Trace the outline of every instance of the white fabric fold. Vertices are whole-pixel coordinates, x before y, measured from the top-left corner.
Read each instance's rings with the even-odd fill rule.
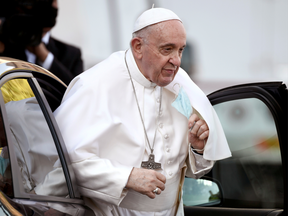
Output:
[[[222,127],[218,117],[213,107],[204,93],[190,78],[187,74],[183,69],[179,68],[179,70],[173,81],[169,85],[165,87],[172,92],[176,92],[173,88],[174,84],[179,84],[183,87],[189,98],[191,103],[192,107],[196,109],[207,123],[209,128],[209,136],[205,148],[203,156],[205,160],[221,160],[231,156],[231,152],[228,144]]]

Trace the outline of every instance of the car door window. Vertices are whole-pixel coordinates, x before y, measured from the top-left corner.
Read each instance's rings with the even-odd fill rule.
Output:
[[[279,143],[274,119],[266,105],[260,100],[255,98],[227,101],[214,106],[223,127],[230,149],[232,153],[232,157],[222,160],[216,162],[210,174],[219,185],[223,194],[222,201],[226,207],[267,208],[283,208],[283,200],[284,188],[282,166]],[[184,204],[189,206],[209,203],[209,196],[204,200],[199,201],[196,194],[192,201],[190,193],[198,191],[197,184],[204,188],[211,187],[211,183],[205,186],[199,184],[199,180],[192,180],[196,186],[191,188],[190,179],[186,179],[184,186]],[[189,194],[185,187],[192,190]]]
[[[27,80],[25,79],[14,79],[5,83],[1,88],[2,95],[5,103],[5,108],[7,116],[6,128],[10,129],[11,139],[9,145],[9,151],[14,151],[17,160],[18,170],[13,170],[13,176],[19,178],[18,182],[19,184],[20,192],[29,193],[35,193],[39,195],[66,197],[68,194],[67,186],[53,138],[50,131],[43,113],[33,92]]]
[[[283,181],[282,166],[279,142],[275,123],[271,112],[263,102],[255,98],[251,98],[226,102],[214,106],[223,127],[230,148],[232,152],[232,157],[216,163],[212,172],[213,178],[217,179],[221,184],[225,198],[225,202],[234,207],[242,207],[283,208],[283,190],[284,186]]]
[[[184,206],[190,206],[205,205],[203,206],[210,205],[216,205],[220,203],[221,201],[221,196],[220,191],[218,185],[214,182],[210,180],[205,179],[201,179],[185,178],[184,184],[183,187],[183,202]]]

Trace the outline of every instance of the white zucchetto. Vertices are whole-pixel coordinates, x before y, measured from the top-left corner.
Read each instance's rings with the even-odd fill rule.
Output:
[[[154,8],[147,10],[140,15],[136,21],[134,25],[133,32],[134,33],[148,26],[161,22],[171,20],[178,20],[182,22],[182,21],[175,13],[170,10],[162,8]]]

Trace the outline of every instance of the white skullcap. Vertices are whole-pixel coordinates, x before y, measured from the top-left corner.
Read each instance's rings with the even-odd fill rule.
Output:
[[[148,10],[147,10],[140,15],[134,24],[133,33],[138,31],[148,26],[161,22],[171,20],[178,20],[182,22],[182,21],[175,13],[170,10],[162,8],[153,8]]]

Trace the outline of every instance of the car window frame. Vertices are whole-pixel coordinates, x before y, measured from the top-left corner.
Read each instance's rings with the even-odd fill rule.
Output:
[[[64,198],[52,196],[41,196],[32,194],[22,193],[20,192],[21,190],[18,180],[19,176],[12,176],[13,188],[15,188],[14,193],[14,198],[29,198],[34,200],[49,201],[57,201],[73,203],[79,204],[83,204],[83,200],[81,198],[77,188],[75,176],[74,172],[72,168],[69,156],[65,145],[59,129],[51,109],[41,88],[37,80],[33,75],[33,71],[29,70],[21,69],[16,69],[11,73],[7,73],[2,76],[0,82],[0,88],[3,84],[12,79],[27,79],[30,86],[33,91],[45,118],[55,144],[63,170],[69,194],[69,198]],[[7,136],[8,148],[10,147],[8,143],[11,143],[11,133],[7,124],[7,114],[4,101],[2,93],[0,97],[1,103],[1,109],[3,113],[3,118],[5,131]],[[9,151],[11,160],[11,169],[18,169],[16,157],[14,151]],[[15,173],[12,171],[13,175]]]
[[[283,175],[284,193],[283,197],[284,203],[284,209],[265,209],[261,208],[257,209],[239,208],[226,207],[222,205],[209,206],[190,206],[184,207],[185,214],[189,215],[191,214],[212,216],[216,214],[239,215],[245,214],[246,215],[256,215],[254,214],[263,215],[286,215],[288,203],[287,202],[287,175],[288,171],[287,160],[288,151],[287,144],[288,137],[287,130],[288,95],[288,91],[286,85],[282,82],[263,82],[258,83],[249,83],[240,85],[232,86],[215,91],[208,95],[207,96],[213,106],[225,102],[241,99],[255,98],[258,99],[264,103],[270,111],[273,117],[275,124],[280,146]],[[211,174],[211,172],[201,178],[204,179],[209,178]]]
[[[47,123],[54,141],[58,154],[66,181],[67,186],[70,198],[76,198],[76,193],[78,193],[78,197],[81,197],[80,196],[76,186],[75,188],[76,183],[75,181],[73,185],[73,181],[71,177],[74,173],[72,167],[67,164],[71,164],[66,147],[63,140],[59,130],[58,125],[55,119],[51,109],[41,88],[37,81],[37,79],[33,77],[34,78],[28,79],[28,82],[39,104]]]
[[[251,83],[233,86],[219,90],[210,94],[207,96],[213,106],[221,103],[239,99],[256,98],[263,102],[267,107],[270,111],[273,117],[275,124],[280,146],[282,166],[284,187],[284,212],[287,212],[287,196],[288,192],[287,183],[287,171],[288,167],[286,158],[288,154],[287,147],[287,109],[287,103],[288,97],[287,88],[285,84],[281,82],[265,82],[261,83]],[[280,91],[284,92],[282,96],[276,94]]]

